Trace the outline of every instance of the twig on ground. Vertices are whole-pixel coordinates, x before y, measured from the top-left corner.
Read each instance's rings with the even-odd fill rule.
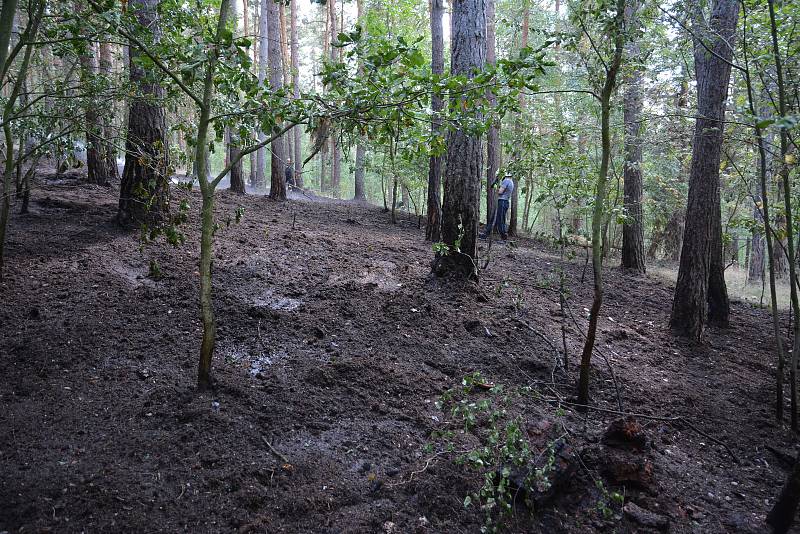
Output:
[[[433,461],[446,454],[463,454],[469,451],[463,450],[465,451],[442,451],[434,454],[425,460],[425,465],[421,469],[417,470],[411,472],[407,480],[401,480],[397,482],[390,484],[386,484],[387,487],[395,487],[403,485],[409,483],[413,480],[414,476],[422,473],[426,471],[429,467]]]
[[[281,460],[282,460],[284,464],[290,464],[290,463],[287,457],[275,449],[272,445],[266,438],[267,437],[262,436],[262,439],[272,453]]]
[[[712,436],[696,427],[684,416],[657,416],[604,408],[592,405],[584,405],[564,400],[558,395],[550,400],[558,403],[580,408],[614,414],[628,417],[632,417],[670,423],[681,423],[698,434],[723,447],[736,463],[740,463],[739,459],[729,446],[721,440]]]
[[[529,324],[520,318],[517,317],[513,319],[518,323],[526,328],[538,337],[546,342],[552,350],[555,358],[553,367],[551,371],[551,383],[555,384],[555,374],[556,370],[559,366],[560,359],[558,350],[554,343],[541,333],[536,330]],[[567,371],[566,368],[564,368],[565,375]]]

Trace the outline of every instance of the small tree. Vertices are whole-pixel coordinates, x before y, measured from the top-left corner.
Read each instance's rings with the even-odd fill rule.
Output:
[[[602,89],[597,97],[600,105],[601,119],[601,159],[596,183],[592,221],[592,260],[594,287],[594,296],[590,312],[588,329],[581,357],[578,391],[578,404],[585,405],[589,403],[589,377],[592,353],[594,348],[598,320],[603,298],[603,248],[602,231],[605,224],[606,212],[606,191],[611,152],[610,124],[611,106],[611,99],[617,83],[617,76],[621,65],[625,39],[625,0],[616,0],[612,3],[607,0],[600,0],[596,3],[582,5],[584,9],[575,11],[574,16],[591,46],[601,67]],[[589,15],[602,27],[604,34],[610,36],[610,49],[604,53],[594,39],[585,19]]]

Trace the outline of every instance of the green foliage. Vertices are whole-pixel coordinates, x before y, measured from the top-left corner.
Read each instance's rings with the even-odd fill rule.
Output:
[[[597,502],[595,509],[604,519],[608,520],[616,517],[617,519],[621,518],[621,511],[625,500],[624,495],[616,491],[609,491],[604,484],[602,480],[596,479],[595,484],[600,493],[600,497]]]
[[[159,264],[157,260],[151,258],[149,265],[148,277],[154,280],[159,280],[163,277],[163,273]]]
[[[446,391],[435,404],[449,417],[441,429],[432,434],[433,443],[427,449],[438,448],[454,455],[454,462],[479,477],[480,487],[465,497],[463,503],[465,507],[478,506],[485,516],[483,531],[492,532],[497,531],[511,515],[515,501],[548,491],[551,485],[551,476],[554,469],[556,444],[552,442],[542,451],[533,450],[526,436],[522,415],[516,412],[517,403],[522,396],[533,394],[529,388],[509,392],[501,385],[488,384],[479,371],[464,376],[460,386]],[[465,442],[471,444],[465,449],[458,449]]]

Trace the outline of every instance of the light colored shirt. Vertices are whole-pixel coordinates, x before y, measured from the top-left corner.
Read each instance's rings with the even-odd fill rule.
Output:
[[[500,187],[500,191],[498,198],[500,200],[504,200],[509,201],[514,190],[515,185],[512,179],[507,177],[502,180]]]

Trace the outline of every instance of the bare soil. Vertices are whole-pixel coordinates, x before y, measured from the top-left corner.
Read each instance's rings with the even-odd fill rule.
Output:
[[[518,506],[506,528],[515,532],[765,532],[764,518],[781,486],[796,448],[790,432],[773,420],[775,360],[768,311],[735,302],[730,329],[710,329],[699,346],[671,336],[667,326],[672,291],[663,282],[610,267],[592,379],[593,404],[607,411],[576,412],[570,405],[591,295],[591,267],[584,275],[583,250],[570,260],[527,240],[492,245],[492,260],[478,285],[440,281],[430,276],[431,249],[413,216],[402,214],[397,225],[378,207],[347,202],[318,202],[305,198],[282,203],[220,191],[214,269],[215,306],[219,322],[214,391],[200,394],[194,386],[199,344],[197,194],[173,193],[193,203],[186,244],[176,248],[160,243],[140,247],[138,232],[123,232],[113,223],[117,191],[65,180],[36,189],[29,216],[13,216],[8,237],[6,270],[0,290],[0,466],[0,532],[478,532],[485,518],[477,506],[463,507],[464,497],[481,486],[484,475],[455,463],[452,455],[425,451],[431,435],[451,416],[436,408],[436,399],[474,370],[509,389],[531,386],[540,394],[522,406],[529,440],[539,447],[559,437],[569,444],[575,469],[553,497],[534,511]],[[601,437],[619,412],[613,367],[623,412],[636,412],[644,442],[630,452]],[[625,495],[626,511],[614,503],[611,515],[601,514],[598,482]],[[570,369],[565,374],[547,340],[561,349],[561,324],[565,324]],[[558,271],[565,272],[570,314],[563,318],[558,302]],[[164,274],[158,280],[148,276],[150,260],[156,260]],[[240,205],[246,209],[241,223],[226,224]],[[658,517],[649,527],[641,509]],[[686,417],[672,422],[645,417]]]

